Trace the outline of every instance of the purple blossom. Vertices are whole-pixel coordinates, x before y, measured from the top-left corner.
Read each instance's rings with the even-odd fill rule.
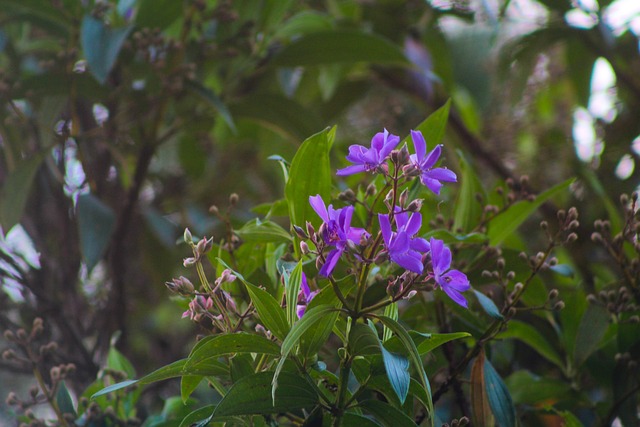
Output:
[[[298,318],[301,318],[304,314],[308,305],[315,296],[319,291],[317,290],[312,292],[309,287],[306,276],[303,272],[302,275],[301,287],[298,295],[297,314]]]
[[[463,307],[467,308],[467,300],[460,294],[470,289],[470,284],[466,275],[458,270],[450,269],[452,257],[450,249],[444,245],[442,240],[430,238],[431,258],[433,269],[434,278],[438,286],[455,302]]]
[[[392,150],[399,144],[400,140],[398,136],[391,134],[384,128],[384,132],[378,133],[371,139],[371,149],[360,145],[351,145],[349,148],[349,153],[346,157],[353,165],[338,170],[336,175],[343,176],[350,175],[361,172],[374,172],[383,165]]]
[[[431,151],[427,154],[427,148],[425,140],[421,132],[412,130],[411,135],[416,153],[411,155],[410,159],[414,167],[420,171],[421,182],[433,192],[439,194],[443,182],[457,182],[456,174],[452,171],[446,168],[435,168],[433,167],[440,157],[442,149],[442,145],[438,145]]]
[[[209,311],[213,306],[213,300],[209,297],[205,297],[201,295],[197,295],[189,304],[188,309],[182,314],[182,318],[188,317],[192,320],[197,320],[198,316]]]
[[[429,251],[429,243],[423,238],[415,237],[421,226],[421,214],[416,212],[409,217],[406,212],[396,212],[394,215],[397,231],[392,233],[389,215],[382,214],[378,214],[381,231],[390,259],[400,266],[410,271],[421,274],[423,270],[422,253]]]
[[[323,276],[328,277],[332,272],[338,260],[346,248],[349,241],[358,245],[362,237],[368,237],[368,233],[363,229],[350,226],[352,217],[354,210],[353,206],[349,206],[335,210],[331,204],[327,208],[320,195],[309,196],[309,201],[312,207],[324,222],[320,229],[321,235],[326,246],[336,246],[327,256],[324,264],[319,272]]]

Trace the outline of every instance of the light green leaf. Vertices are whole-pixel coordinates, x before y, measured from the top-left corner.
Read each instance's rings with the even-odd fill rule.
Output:
[[[181,392],[181,398],[183,403],[186,404],[189,398],[193,392],[198,386],[204,377],[199,375],[193,376],[195,375],[185,375],[181,377],[181,384],[180,388]]]
[[[137,383],[137,380],[126,380],[106,387],[92,395],[90,399],[94,399],[98,397],[115,391],[120,390],[133,385]]]
[[[333,26],[332,18],[328,16],[315,11],[303,11],[293,16],[280,26],[280,27],[273,36],[278,38],[289,37],[316,32],[324,30],[330,30]]]
[[[541,206],[544,202],[566,190],[575,179],[569,179],[538,195],[534,201],[520,201],[515,203],[504,212],[500,214],[490,221],[489,226],[488,234],[491,246],[496,246],[503,242],[509,235],[516,231],[519,226]]]
[[[429,149],[433,149],[437,145],[441,143],[444,136],[450,110],[451,100],[449,99],[444,105],[434,112],[414,129],[421,132]],[[411,141],[411,136],[409,135],[403,139],[402,143]]]
[[[246,223],[241,229],[233,231],[246,243],[291,243],[292,240],[290,234],[280,226],[272,221],[255,219]]]
[[[458,333],[435,334],[431,334],[429,337],[416,346],[421,356],[430,352],[436,348],[444,344],[453,340],[469,337],[472,335],[466,332],[456,332]]]
[[[301,288],[302,278],[302,263],[300,260],[290,274],[284,269],[280,272],[284,278],[286,301],[287,307],[286,311],[287,315],[287,321],[291,327],[298,320],[297,313],[297,307],[298,295]]]
[[[310,385],[305,378],[295,374],[287,372],[280,373],[278,380],[278,389],[272,392],[272,383],[274,379],[274,372],[262,372],[243,378],[234,384],[218,405],[213,413],[214,417],[221,416],[259,414],[271,414],[292,411],[312,407],[318,403],[318,396],[315,392],[315,388]]]
[[[358,31],[340,30],[331,30],[311,33],[297,39],[282,49],[275,57],[273,63],[278,66],[290,67],[342,63],[362,62],[384,64],[409,64],[401,48],[401,47],[382,37]]]
[[[335,137],[336,127],[318,133],[308,138],[298,150],[291,163],[288,180],[285,189],[285,196],[288,202],[290,214],[290,219],[292,224],[304,227],[307,220],[315,224],[319,224],[320,220],[309,203],[309,197],[319,194],[327,204],[330,198],[332,173],[330,164],[329,153]]]
[[[77,210],[80,244],[80,248],[88,270],[90,272],[100,260],[105,252],[109,243],[112,233],[115,227],[116,217],[112,209],[106,205],[99,199],[91,194],[83,194],[78,197],[77,206]]]
[[[134,26],[127,26],[122,28],[114,29],[108,27],[103,23],[105,22],[86,14],[82,20],[80,37],[82,46],[90,71],[99,83],[104,84],[117,58],[121,48],[128,35]]]
[[[254,334],[244,333],[209,336],[198,342],[191,352],[185,365],[184,370],[188,370],[198,366],[207,361],[211,360],[215,360],[221,356],[238,353],[251,353],[264,354],[276,356],[280,354],[280,349],[277,344],[263,336]]]
[[[0,223],[5,234],[15,225],[20,222],[35,176],[45,157],[45,154],[39,154],[28,160],[20,162],[14,170],[7,177],[0,192]]]

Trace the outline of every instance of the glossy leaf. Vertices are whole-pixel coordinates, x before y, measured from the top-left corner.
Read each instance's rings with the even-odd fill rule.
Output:
[[[500,214],[490,221],[488,235],[490,239],[490,245],[495,246],[503,242],[510,234],[514,233],[521,224],[528,218],[546,201],[564,191],[573,183],[574,179],[569,179],[538,195],[534,201],[520,201],[515,203],[504,212]]]
[[[464,332],[456,332],[458,333],[436,334],[430,334],[430,336],[419,344],[417,344],[417,348],[420,355],[424,355],[432,351],[442,345],[453,340],[465,338],[471,336],[471,334]]]
[[[321,31],[308,34],[301,37],[285,47],[277,54],[273,61],[275,65],[288,67],[344,63],[362,62],[384,64],[409,64],[401,48],[388,40],[378,36],[358,31],[340,30],[331,31]]]
[[[484,375],[486,391],[491,409],[498,425],[502,427],[516,427],[516,418],[515,409],[509,392],[501,377],[495,370],[489,360],[485,358],[484,367]]]
[[[119,390],[129,387],[137,383],[137,380],[126,380],[106,387],[92,395],[90,399],[94,399],[100,396]]]
[[[276,356],[280,354],[280,349],[277,344],[263,336],[254,334],[244,333],[209,336],[198,342],[189,356],[184,369],[188,370],[199,365],[204,362],[211,359],[216,360],[219,356],[239,353],[251,353],[264,354]]]
[[[378,336],[370,326],[362,323],[353,323],[349,333],[349,350],[351,355],[367,355],[380,354],[380,345]]]
[[[259,219],[255,219],[248,222],[241,228],[234,231],[245,243],[290,243],[292,239],[289,233],[276,223],[266,220],[260,221]]]
[[[280,373],[278,380],[278,388],[272,393],[272,383],[274,379],[274,372],[262,372],[243,378],[234,384],[216,408],[213,414],[215,416],[245,415],[254,414],[268,414],[286,412],[313,407],[318,401],[318,397],[313,387],[301,376],[287,372]]]
[[[503,316],[500,311],[492,300],[488,297],[482,293],[474,289],[472,289],[478,301],[485,312],[490,316],[495,319],[503,319]]]
[[[410,382],[410,376],[408,370],[409,366],[409,362],[407,358],[399,354],[390,352],[380,343],[380,347],[387,376],[387,377],[401,404],[403,405],[408,393]]]
[[[590,304],[587,308],[583,316],[577,331],[573,359],[575,366],[580,366],[594,352],[599,348],[609,326],[610,315],[604,307],[594,304]]]
[[[484,426],[494,425],[494,419],[489,404],[486,386],[485,387],[484,368],[485,356],[482,350],[472,365],[470,381],[470,395],[473,425]]]
[[[332,181],[329,153],[335,137],[336,128],[334,127],[320,132],[307,139],[298,150],[291,163],[288,180],[285,189],[285,196],[288,202],[291,223],[295,225],[304,226],[308,220],[315,224],[319,224],[320,220],[309,203],[309,197],[319,194],[328,205],[331,192],[331,179]]]
[[[116,219],[115,214],[112,209],[92,194],[86,194],[78,196],[77,207],[77,211],[81,253],[82,254],[89,273],[101,259],[106,250],[115,226]]]
[[[195,390],[203,379],[203,376],[195,375],[185,375],[181,377],[180,389],[181,393],[181,398],[184,404],[186,404],[188,400],[191,395]]]
[[[564,367],[563,361],[558,353],[548,341],[536,328],[529,324],[516,320],[512,320],[507,323],[507,328],[504,332],[500,333],[499,338],[516,338],[527,344],[548,360],[560,368]]]
[[[39,154],[30,159],[20,162],[17,166],[7,177],[0,192],[0,223],[5,234],[15,225],[20,222],[36,174],[45,157],[43,154]]]
[[[76,411],[69,391],[66,386],[65,381],[61,381],[58,385],[55,398],[56,404],[60,410],[62,414],[71,414],[75,417],[77,417]]]
[[[90,71],[101,84],[105,83],[109,74],[115,63],[124,42],[133,28],[132,26],[114,29],[106,26],[103,21],[87,14],[82,20],[80,37],[82,46]]]

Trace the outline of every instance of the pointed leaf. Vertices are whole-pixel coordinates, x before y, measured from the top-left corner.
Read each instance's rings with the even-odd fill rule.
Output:
[[[503,319],[503,316],[500,311],[492,300],[488,297],[482,293],[474,289],[472,289],[478,301],[485,312],[490,316],[495,319]]]
[[[528,201],[520,201],[515,203],[503,212],[490,221],[489,226],[488,235],[490,239],[490,245],[495,246],[500,244],[511,234],[516,231],[519,226],[541,206],[544,202],[566,190],[574,181],[574,179],[569,179],[538,195],[532,202]]]
[[[86,194],[78,196],[77,206],[77,210],[80,244],[80,248],[89,273],[101,259],[106,250],[113,231],[115,227],[116,217],[112,209],[96,197],[91,194]]]
[[[272,383],[274,379],[274,372],[261,372],[241,379],[234,384],[215,409],[213,416],[247,415],[252,414],[269,414],[292,411],[312,407],[318,403],[318,396],[313,388],[304,377],[288,372],[282,372],[278,379],[278,389],[272,394]]]
[[[409,390],[410,380],[410,376],[408,370],[409,366],[409,362],[407,358],[399,354],[388,352],[380,342],[380,347],[382,354],[387,377],[401,404],[404,404],[406,398]]]
[[[516,427],[516,415],[511,396],[506,386],[499,375],[492,366],[488,359],[485,358],[484,367],[484,375],[486,387],[486,391],[491,409],[498,425],[502,427]]]
[[[418,352],[422,355],[424,355],[444,344],[453,340],[469,337],[472,335],[466,332],[458,332],[456,333],[436,334],[432,334],[426,339],[417,345]]]
[[[484,364],[485,358],[484,351],[481,351],[472,366],[470,381],[470,389],[471,405],[473,420],[473,425],[484,426],[489,426],[494,424],[493,415],[490,408],[485,385],[484,372]]]
[[[388,404],[388,403],[377,400],[366,400],[357,405],[360,407],[366,412],[372,415],[376,421],[387,427],[415,427],[416,423],[402,411]]]
[[[328,31],[319,31],[302,36],[284,48],[278,53],[273,61],[275,65],[287,67],[356,62],[408,64],[406,57],[399,46],[379,36],[358,31],[340,30],[330,30]]]
[[[200,365],[205,362],[211,360],[215,360],[221,356],[238,353],[251,353],[264,354],[276,356],[280,355],[280,349],[278,345],[264,336],[246,333],[231,334],[211,336],[205,338],[198,342],[191,352],[185,365],[184,370],[189,370]]]
[[[109,393],[129,387],[137,383],[137,380],[126,380],[106,387],[92,395],[90,399],[95,399],[95,398]]]
[[[284,278],[287,309],[286,310],[288,323],[292,326],[298,319],[297,314],[297,307],[298,295],[301,288],[302,276],[302,263],[301,261],[297,263],[295,268],[294,268],[289,275],[284,269],[281,273]]]
[[[246,223],[241,229],[233,231],[246,243],[291,243],[292,239],[290,234],[280,226],[272,221],[255,219]]]
[[[185,375],[181,377],[181,386],[180,384],[181,396],[182,402],[186,405],[189,398],[193,392],[198,386],[204,377],[199,375],[193,376],[195,375]]]
[[[609,326],[609,313],[604,307],[594,304],[590,304],[586,310],[579,325],[576,337],[573,359],[576,367],[579,367],[583,362],[587,360],[589,356],[599,348]]]
[[[77,417],[77,414],[69,391],[66,386],[65,381],[61,381],[58,386],[56,393],[56,403],[62,414],[72,414],[74,418]]]
[[[348,342],[350,355],[366,355],[381,354],[380,345],[378,336],[371,327],[362,323],[354,323],[351,327],[349,334],[349,340]]]
[[[318,225],[320,221],[309,202],[309,197],[319,194],[327,203],[330,198],[332,174],[329,157],[329,152],[335,137],[336,127],[318,133],[308,138],[298,150],[292,161],[289,173],[289,177],[285,189],[285,194],[289,207],[291,224],[304,226],[308,220]]]
[[[123,44],[133,27],[131,26],[115,29],[107,27],[104,22],[89,15],[85,15],[82,21],[80,38],[82,46],[90,71],[101,84],[105,83],[109,73],[113,67]]]

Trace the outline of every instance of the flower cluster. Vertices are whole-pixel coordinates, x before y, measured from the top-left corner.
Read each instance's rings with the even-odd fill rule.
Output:
[[[406,190],[397,196],[403,186],[418,176],[421,183],[437,196],[445,183],[457,182],[455,172],[443,167],[435,167],[442,153],[442,145],[437,145],[429,152],[423,134],[417,130],[410,133],[416,153],[410,155],[406,146],[396,149],[401,139],[385,130],[373,137],[370,148],[360,145],[352,145],[346,158],[353,164],[337,171],[337,175],[345,176],[363,172],[383,175],[386,183],[384,200],[389,212],[377,213],[379,229],[378,239],[371,239],[370,233],[362,228],[352,226],[354,207],[349,205],[336,210],[332,205],[326,206],[320,195],[310,197],[309,202],[323,222],[318,232],[310,237],[316,247],[317,262],[320,268],[319,275],[326,277],[331,277],[340,259],[347,254],[362,265],[388,259],[406,271],[392,283],[404,283],[393,297],[401,298],[415,294],[411,287],[412,283],[425,283],[431,281],[459,305],[467,308],[467,302],[461,294],[471,288],[465,273],[451,268],[452,258],[451,250],[445,246],[443,241],[432,237],[429,241],[420,236],[422,225],[422,215],[419,211],[423,201],[419,199],[409,201]],[[299,301],[308,302],[312,296],[305,279]],[[305,304],[299,306],[299,316],[303,315]]]

